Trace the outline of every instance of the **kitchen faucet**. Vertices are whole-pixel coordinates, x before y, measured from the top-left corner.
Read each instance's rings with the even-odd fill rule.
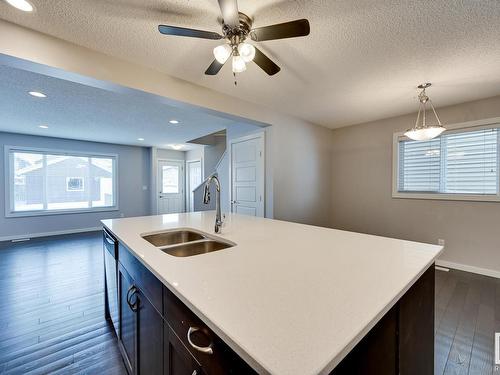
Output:
[[[221,213],[220,202],[220,188],[221,190],[220,182],[218,178],[217,173],[214,173],[208,177],[205,182],[204,189],[204,196],[203,198],[204,204],[208,204],[210,201],[210,185],[214,180],[216,189],[216,212],[215,229],[215,233],[220,233],[222,225]]]

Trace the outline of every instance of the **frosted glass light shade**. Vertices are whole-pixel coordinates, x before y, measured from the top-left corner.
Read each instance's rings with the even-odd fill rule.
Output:
[[[408,129],[404,134],[404,135],[413,140],[420,141],[430,140],[438,136],[446,130],[443,126],[427,126],[425,127]]]
[[[227,61],[230,56],[232,52],[232,51],[231,47],[227,44],[223,44],[218,46],[214,48],[213,53],[215,58],[219,63],[223,64]]]
[[[8,3],[14,7],[22,11],[28,12],[32,12],[33,10],[33,6],[28,1],[24,0],[6,0],[7,2]]]
[[[253,60],[255,56],[256,51],[254,46],[248,43],[240,43],[238,46],[238,50],[239,54],[243,59],[245,62],[249,62]]]
[[[232,63],[232,69],[234,73],[240,73],[245,71],[246,69],[246,64],[242,56],[233,56]]]

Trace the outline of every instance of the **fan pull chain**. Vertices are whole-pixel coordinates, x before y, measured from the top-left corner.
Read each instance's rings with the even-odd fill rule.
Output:
[[[237,83],[236,74],[237,73],[233,72],[234,80],[234,85],[237,86]]]

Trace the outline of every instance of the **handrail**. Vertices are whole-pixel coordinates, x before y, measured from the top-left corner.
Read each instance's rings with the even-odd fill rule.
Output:
[[[214,169],[214,172],[218,171],[218,169],[227,152],[227,148],[226,148],[221,156],[218,161]]]

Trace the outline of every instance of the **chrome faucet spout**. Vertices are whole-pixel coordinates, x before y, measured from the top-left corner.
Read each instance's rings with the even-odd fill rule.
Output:
[[[205,182],[204,189],[204,195],[203,200],[205,204],[209,204],[210,200],[210,186],[213,181],[215,183],[216,191],[216,212],[215,229],[215,233],[220,233],[222,225],[220,197],[220,193],[221,189],[220,182],[218,178],[217,173],[214,173],[208,177]]]

